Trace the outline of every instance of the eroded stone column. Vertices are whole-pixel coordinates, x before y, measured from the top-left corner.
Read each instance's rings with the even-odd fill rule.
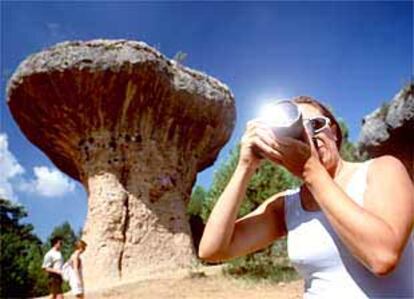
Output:
[[[88,216],[83,231],[83,239],[90,245],[84,255],[84,265],[87,270],[84,274],[86,280],[103,281],[109,281],[118,280],[121,274],[120,261],[122,252],[124,245],[124,236],[123,231],[126,226],[126,222],[128,215],[127,207],[129,194],[122,185],[117,175],[110,173],[101,173],[93,176],[88,179],[89,196],[88,201]]]
[[[8,103],[12,114],[22,131],[32,143],[39,147],[61,170],[84,185],[88,193],[88,213],[83,235],[88,247],[83,257],[85,281],[89,288],[107,286],[139,277],[156,275],[180,268],[189,267],[196,257],[192,243],[189,224],[185,211],[197,173],[213,163],[221,149],[229,138],[235,124],[235,109],[233,96],[226,86],[213,78],[180,65],[143,43],[123,40],[94,40],[85,42],[65,42],[30,56],[21,63],[9,82],[7,89]]]
[[[89,135],[81,144],[83,172],[86,179],[85,183],[89,194],[88,216],[83,237],[87,243],[96,244],[85,253],[85,266],[91,271],[85,272],[86,279],[101,283],[118,279],[132,280],[133,278],[156,274],[162,271],[169,271],[179,268],[187,268],[196,261],[186,209],[196,171],[196,160],[191,154],[169,148],[156,142],[147,142],[129,133],[120,133],[100,132]]]

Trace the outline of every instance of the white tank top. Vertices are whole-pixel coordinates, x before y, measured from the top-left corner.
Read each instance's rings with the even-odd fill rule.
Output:
[[[288,255],[293,265],[305,280],[304,293],[304,299],[333,299],[358,299],[362,298],[381,299],[387,298],[392,299],[414,299],[414,257],[413,234],[409,239],[398,265],[389,275],[380,277],[373,274],[354,258],[336,234],[322,211],[307,211],[302,208],[298,188],[285,196],[285,219],[288,232],[287,239]],[[346,192],[358,205],[363,206],[363,197],[365,189],[369,161],[363,164],[354,174],[347,186]]]

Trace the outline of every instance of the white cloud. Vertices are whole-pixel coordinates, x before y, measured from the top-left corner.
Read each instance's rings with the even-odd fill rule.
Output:
[[[18,162],[14,155],[9,151],[8,144],[8,137],[5,133],[0,133],[0,197],[3,198],[15,201],[18,199],[15,193],[11,180],[19,176],[24,173],[24,169]]]
[[[0,133],[0,197],[14,201],[19,201],[16,192],[29,192],[42,197],[61,197],[75,190],[75,183],[56,168],[51,168],[44,166],[38,166],[33,168],[34,178],[28,179],[22,175],[27,173],[24,168],[17,160],[13,153],[9,150],[8,137],[6,133]]]
[[[47,166],[38,166],[33,168],[35,179],[21,183],[19,187],[20,190],[34,193],[46,197],[60,197],[75,190],[75,183],[61,172],[59,170],[46,167]]]

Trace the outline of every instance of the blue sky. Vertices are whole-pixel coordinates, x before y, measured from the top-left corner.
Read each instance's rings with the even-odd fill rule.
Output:
[[[76,230],[83,225],[87,210],[87,198],[82,186],[60,173],[45,155],[25,138],[10,115],[5,98],[5,87],[8,79],[21,61],[31,54],[63,40],[85,40],[98,38],[142,40],[171,58],[179,51],[187,53],[186,65],[212,75],[228,85],[236,96],[237,122],[232,137],[213,166],[198,175],[197,183],[209,187],[215,169],[224,161],[230,150],[240,138],[247,121],[256,116],[261,105],[269,99],[305,95],[311,95],[325,102],[349,125],[351,140],[357,141],[362,117],[393,97],[413,76],[413,5],[411,1],[399,2],[289,2],[59,2],[9,2],[1,1],[1,70],[0,193],[24,205],[30,214],[26,221],[34,224],[35,230],[44,240],[56,225],[68,220]]]

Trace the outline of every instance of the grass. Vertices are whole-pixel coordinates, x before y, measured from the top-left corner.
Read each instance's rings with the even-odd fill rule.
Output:
[[[290,263],[285,250],[285,242],[279,242],[279,243],[262,251],[234,259],[226,263],[223,269],[223,273],[233,277],[256,281],[282,282],[286,282],[298,279],[300,276]]]

